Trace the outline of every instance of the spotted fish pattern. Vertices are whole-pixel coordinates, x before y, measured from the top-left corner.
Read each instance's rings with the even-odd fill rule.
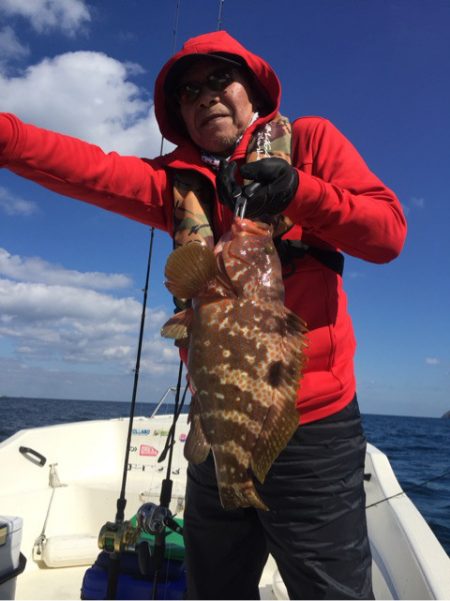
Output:
[[[236,217],[230,233],[219,241],[214,251],[203,245],[193,243],[175,250],[166,263],[166,285],[174,295],[192,299],[192,307],[174,316],[162,327],[162,335],[185,341],[188,346],[188,368],[193,395],[190,413],[191,428],[185,446],[185,457],[195,464],[205,460],[212,449],[221,501],[225,509],[251,506],[264,510],[268,509],[255,488],[254,477],[263,483],[270,466],[287,444],[299,424],[299,416],[295,403],[303,365],[306,340],[306,328],[304,322],[284,306],[284,290],[279,259],[272,240],[272,226]]]

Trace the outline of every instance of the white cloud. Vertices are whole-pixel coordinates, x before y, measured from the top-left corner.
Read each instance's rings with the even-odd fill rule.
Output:
[[[87,4],[82,0],[1,0],[0,5],[0,12],[7,16],[19,16],[28,20],[30,25],[39,33],[47,33],[54,30],[59,30],[68,35],[72,36],[90,21],[90,13]]]
[[[7,250],[0,247],[0,275],[17,280],[32,282],[37,282],[54,285],[71,286],[86,288],[92,288],[96,290],[115,289],[129,287],[132,285],[132,280],[128,276],[121,274],[110,274],[95,272],[82,272],[75,270],[70,270],[56,264],[49,263],[38,257],[21,257],[17,255],[11,255]]]
[[[6,339],[14,346],[16,355],[27,365],[43,362],[47,365],[56,364],[85,364],[91,366],[101,366],[116,373],[130,373],[134,367],[138,332],[142,308],[141,303],[132,298],[115,298],[111,295],[73,286],[50,285],[43,283],[16,282],[0,278],[0,338]],[[170,343],[160,338],[159,329],[169,315],[162,309],[153,310],[148,309],[146,325],[146,341],[143,348],[142,366],[161,375],[172,373],[177,360],[177,352]]]
[[[349,278],[354,280],[357,279],[365,278],[366,277],[365,274],[362,273],[358,271],[349,271],[347,275]]]
[[[0,30],[0,66],[2,66],[7,59],[10,60],[20,59],[29,55],[29,48],[21,43],[11,27],[7,26]]]
[[[20,77],[9,77],[0,75],[0,106],[37,125],[72,135],[96,144],[106,151],[115,150],[125,154],[151,157],[159,154],[160,136],[152,105],[147,91],[141,89],[128,79],[130,72],[141,67],[134,65],[124,64],[102,53],[81,51],[63,54],[28,67]]]
[[[406,215],[409,216],[411,213],[411,211],[421,210],[425,209],[426,205],[426,200],[422,197],[415,197],[415,196],[410,198],[408,202],[404,202],[403,204],[403,208]]]
[[[134,322],[139,314],[139,303],[132,298],[118,299],[90,290],[77,288],[72,286],[50,285],[42,283],[14,282],[4,279],[0,279],[0,313],[13,316],[20,319],[22,323],[40,323],[53,319],[62,320],[67,318],[94,321],[101,319],[112,322],[117,319],[124,323]]]
[[[120,345],[122,346],[117,346],[108,348],[103,351],[103,356],[107,358],[117,358],[128,357],[133,349],[129,346]]]
[[[426,357],[425,359],[425,363],[428,365],[439,365],[441,362],[439,358],[435,357]]]
[[[416,208],[421,209],[425,208],[425,199],[421,197],[412,197],[411,200],[411,205]]]
[[[6,188],[0,186],[0,210],[4,212],[6,215],[13,216],[24,216],[26,217],[34,214],[38,212],[38,207],[36,203],[25,200],[22,198],[9,192]]]
[[[55,372],[77,365],[90,370],[98,370],[118,374],[130,374],[135,367],[138,333],[142,310],[142,301],[131,297],[120,298],[103,290],[121,288],[133,285],[131,279],[123,274],[93,273],[71,270],[61,265],[54,265],[37,257],[20,257],[0,248],[0,287],[0,343],[14,349],[14,356],[20,358],[22,364],[29,367],[43,363],[46,369],[54,368]],[[178,352],[172,342],[161,338],[160,328],[170,315],[165,309],[148,307],[142,358],[142,369],[150,374],[155,373],[158,377],[171,376],[178,361]]]

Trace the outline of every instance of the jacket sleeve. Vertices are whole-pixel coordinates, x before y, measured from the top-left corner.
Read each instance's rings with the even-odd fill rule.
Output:
[[[171,191],[166,172],[156,161],[127,156],[122,156],[114,152],[105,153],[99,147],[68,136],[23,123],[16,116],[0,112],[0,165],[57,193],[78,199],[166,231],[170,231],[172,218],[171,203]]]
[[[406,235],[406,221],[399,201],[394,193],[388,188],[370,171],[362,158],[350,142],[327,119],[315,118],[303,118],[294,122],[293,137],[293,164],[300,169],[300,184],[296,194],[285,213],[293,222],[301,225],[304,231],[349,254],[376,263],[383,263],[394,259],[401,251]]]

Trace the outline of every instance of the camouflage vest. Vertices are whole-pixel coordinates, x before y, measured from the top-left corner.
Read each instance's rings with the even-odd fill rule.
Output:
[[[175,248],[194,242],[214,248],[214,238],[212,226],[212,209],[214,205],[213,190],[204,177],[193,171],[181,171],[176,173],[173,186],[174,204],[174,227],[173,236]],[[246,162],[251,162],[273,156],[282,158],[291,164],[291,124],[287,118],[277,114],[274,120],[258,128],[253,135],[249,144],[246,155]],[[280,236],[291,228],[293,224],[289,219],[282,215],[277,218],[274,237]]]

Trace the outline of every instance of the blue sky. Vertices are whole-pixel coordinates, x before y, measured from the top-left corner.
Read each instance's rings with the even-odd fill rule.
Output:
[[[450,3],[445,0],[307,0],[225,0],[222,6],[222,27],[273,65],[283,85],[282,112],[292,119],[305,114],[327,116],[356,146],[374,172],[398,193],[408,218],[409,234],[402,256],[389,265],[377,266],[350,258],[346,262],[345,281],[358,342],[356,365],[360,405],[364,412],[438,417],[450,408],[449,227],[450,51]],[[115,400],[130,399],[149,236],[148,228],[114,214],[56,195],[2,170],[0,176],[0,394]],[[168,57],[186,38],[217,29],[219,2],[215,0],[181,0],[177,36],[173,37],[177,0],[35,0],[28,2],[0,1],[0,108],[39,125],[81,137],[111,150],[151,157],[159,153],[160,139],[153,112],[153,80]],[[166,234],[156,233],[150,286],[148,315],[139,400],[154,401],[177,377],[176,353],[170,344],[159,339],[159,328],[172,310],[170,297],[163,285],[163,266],[171,244]]]

